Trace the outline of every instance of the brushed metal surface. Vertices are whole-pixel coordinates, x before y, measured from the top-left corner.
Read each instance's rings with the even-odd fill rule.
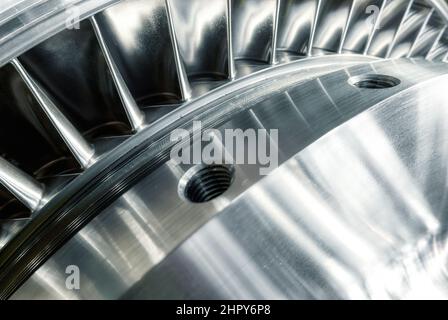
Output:
[[[433,45],[436,41],[439,35],[444,31],[444,27],[443,20],[439,13],[436,11],[434,11],[429,18],[428,22],[424,25],[424,29],[420,33],[416,42],[409,55],[411,57],[419,56],[422,57],[426,57],[429,53]]]
[[[425,23],[430,15],[434,12],[431,8],[423,6],[421,3],[414,2],[409,11],[399,31],[398,31],[394,40],[395,45],[390,48],[387,57],[390,58],[399,58],[408,56],[409,53],[412,48],[414,43],[418,38],[418,36],[422,29],[426,26]]]
[[[321,0],[319,3],[319,9],[317,13],[314,33],[312,45],[314,51],[311,53],[320,54],[317,52],[328,52],[337,53],[341,45],[344,41],[347,24],[350,20],[350,16],[353,4],[353,0],[332,1],[333,0]]]
[[[151,104],[168,104],[180,101],[181,97],[177,72],[175,66],[173,48],[170,37],[166,8],[164,0],[149,1],[143,0],[122,1],[122,2],[96,15],[96,19],[113,58],[132,94],[140,107],[145,107]]]
[[[374,33],[377,22],[373,14],[377,13],[378,17],[382,9],[385,4],[386,0],[354,0],[352,10],[350,17],[350,20],[347,27],[345,38],[343,45],[342,52],[356,52],[363,53],[367,48]],[[368,17],[366,20],[366,14]]]
[[[447,77],[419,85],[417,97],[414,90],[405,91],[357,116],[304,149],[272,174],[249,189],[145,276],[122,298],[218,299],[447,299],[448,279],[446,271],[446,213],[448,206],[446,195],[447,117],[447,100],[436,93],[446,86]]]
[[[1,289],[0,296],[7,297],[31,272],[41,266],[13,298],[179,298],[234,297],[253,298],[378,298],[445,297],[445,236],[444,229],[445,193],[443,88],[448,60],[448,4],[442,0],[122,0],[7,0],[0,3],[0,110],[0,245]],[[281,130],[278,143],[271,142],[283,166],[267,178],[259,176],[260,165],[237,165],[232,186],[224,195],[204,204],[193,204],[178,195],[179,180],[193,168],[164,159],[170,146],[167,129],[181,123],[188,128],[194,116],[222,131],[228,128]],[[117,171],[113,165],[148,143],[149,164],[160,165],[125,193]],[[102,181],[121,196],[56,253],[56,249],[99,212],[89,211],[103,202],[92,198],[100,188],[93,181]],[[72,263],[81,266],[83,289],[73,292],[65,288],[65,268]],[[129,181],[137,171],[138,161],[126,159]],[[348,240],[327,226],[330,221],[333,228],[339,228]],[[390,61],[372,62],[374,58],[395,59]],[[80,203],[62,206],[77,198]],[[42,267],[43,260],[55,253]],[[394,60],[404,57],[416,60]]]
[[[299,298],[361,298],[374,297],[371,291],[363,288],[367,275],[386,266],[402,250],[414,250],[419,240],[443,235],[444,185],[443,164],[445,116],[445,99],[438,93],[446,82],[446,68],[426,62],[424,66],[404,61],[387,61],[350,67],[298,83],[276,92],[253,89],[264,94],[256,99],[244,99],[247,108],[218,128],[279,128],[279,162],[285,164],[263,180],[256,166],[247,165],[235,166],[235,181],[224,195],[208,203],[193,204],[180,198],[177,191],[179,180],[188,168],[167,162],[124,194],[54,255],[17,291],[13,298],[55,298],[59,299],[100,298],[226,298]],[[392,88],[380,90],[359,89],[347,83],[350,77],[368,73],[383,73],[399,78],[402,84]],[[81,273],[81,290],[68,291],[65,286],[65,267],[73,264],[79,266]],[[390,297],[410,297],[398,294]]]
[[[237,60],[251,60],[260,62],[269,63],[273,54],[272,50],[274,16],[276,11],[276,0],[234,0],[232,3],[232,27],[234,58]]]
[[[202,0],[191,2],[180,0],[169,0],[173,18],[173,23],[182,60],[185,66],[185,71],[191,80],[198,79],[225,79],[229,77],[228,68],[227,18],[227,0]]]
[[[374,30],[372,38],[367,49],[367,54],[382,57],[386,57],[399,30],[409,10],[412,5],[413,1],[403,0],[395,0],[386,2],[383,9],[379,13],[377,26]]]
[[[294,53],[298,55],[305,56],[310,52],[311,38],[311,34],[314,29],[315,18],[318,7],[318,2],[311,0],[296,1],[292,0],[281,1],[279,20],[278,38],[277,49],[282,52],[286,51],[287,52]]]

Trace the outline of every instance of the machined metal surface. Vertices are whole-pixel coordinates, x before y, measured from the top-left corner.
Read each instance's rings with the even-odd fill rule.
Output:
[[[220,127],[248,128],[261,125],[267,129],[276,128],[280,125],[278,149],[282,166],[268,177],[260,180],[256,166],[235,166],[235,180],[224,196],[205,204],[190,204],[177,195],[177,187],[180,179],[188,169],[168,161],[123,195],[53,256],[16,294],[14,298],[28,298],[41,294],[41,298],[277,298],[367,298],[371,293],[359,288],[352,294],[347,288],[352,286],[351,278],[319,278],[320,272],[339,272],[337,268],[327,270],[326,261],[330,259],[344,266],[348,258],[359,268],[368,268],[374,259],[386,264],[401,250],[406,250],[422,239],[434,236],[443,229],[439,212],[443,211],[444,177],[439,175],[440,193],[432,193],[432,187],[422,190],[411,183],[407,167],[419,171],[411,160],[422,161],[420,157],[440,160],[438,153],[433,153],[434,148],[425,149],[430,155],[411,155],[403,160],[394,151],[395,144],[425,144],[421,139],[432,137],[427,131],[438,132],[437,123],[442,126],[443,98],[433,100],[432,106],[440,110],[432,117],[424,117],[421,137],[415,127],[409,128],[419,117],[430,112],[412,99],[416,94],[422,99],[442,86],[447,77],[429,65],[428,74],[418,76],[418,65],[406,64],[407,76],[402,71],[405,64],[378,63],[353,67],[301,83],[278,93],[267,96],[255,104],[248,103],[248,108]],[[382,90],[353,88],[348,82],[350,77],[374,71],[397,76],[403,81],[398,87]],[[65,289],[65,266],[74,262],[84,271],[81,290],[75,292]],[[371,261],[349,256],[358,241],[344,239],[354,233],[360,237],[365,231],[370,230],[371,236],[362,237],[365,245],[357,254],[362,255],[367,249],[372,252]],[[389,119],[392,115],[399,119],[406,113],[409,124],[400,123],[413,133],[405,136],[395,134],[405,129]],[[365,155],[356,153],[361,150],[353,145],[353,161],[350,156],[350,144],[357,142],[365,146]],[[313,269],[307,265],[313,253],[322,258]],[[253,268],[263,268],[271,279],[269,288],[259,270],[255,273]],[[276,264],[279,254],[294,258],[287,264]],[[307,252],[318,247],[332,251],[332,256],[326,257],[322,252]],[[408,221],[403,231],[394,224],[404,219]],[[391,161],[381,148],[388,148],[394,167],[386,166]],[[246,229],[243,237],[224,236],[226,232],[237,234]],[[321,139],[313,142],[340,123],[344,124]],[[431,202],[435,207],[422,209],[420,202]],[[306,282],[320,282],[322,292],[311,290],[318,285]],[[410,102],[397,108],[392,107],[404,99]],[[341,179],[335,178],[334,168],[340,168]],[[273,246],[264,245],[272,236],[275,241]],[[333,223],[344,231],[331,231]],[[413,194],[399,196],[398,190]],[[270,261],[274,264],[271,268],[262,266]],[[308,239],[310,232],[320,239]],[[222,242],[223,247],[207,247]],[[436,166],[425,162],[430,167],[438,173]],[[383,198],[389,202],[388,206],[378,200]],[[392,195],[386,195],[389,189],[396,190]],[[381,134],[382,142],[373,140]],[[299,171],[297,163],[303,157]],[[387,183],[389,187],[385,190],[381,186]],[[259,255],[260,245],[265,252]],[[351,168],[354,181],[350,182]],[[426,182],[431,177],[420,177]],[[316,94],[323,90],[329,94]],[[373,250],[368,245],[381,248]]]
[[[114,0],[110,1],[70,0],[21,0],[0,4],[0,281],[0,298],[29,299],[133,299],[137,298],[244,299],[369,299],[446,298],[446,227],[445,107],[448,64],[448,4],[441,0],[211,0]],[[179,131],[192,135],[191,147],[222,146],[225,157],[235,151],[224,142],[225,130],[251,130],[268,133],[263,139],[270,152],[262,162],[221,165],[176,162],[170,152],[178,146],[172,134]],[[74,291],[66,286],[67,267],[75,265],[80,270],[81,287]],[[203,144],[195,133],[197,123],[214,134]],[[242,152],[249,159],[261,151],[249,144]]]

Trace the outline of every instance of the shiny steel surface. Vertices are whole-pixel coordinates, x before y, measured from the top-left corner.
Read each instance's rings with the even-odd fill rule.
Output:
[[[396,34],[394,41],[397,45],[390,47],[387,56],[389,58],[397,58],[406,57],[410,51],[413,46],[414,42],[418,40],[418,34],[422,32],[422,28],[424,28],[428,20],[433,13],[433,9],[427,8],[416,2],[414,2],[410,8],[400,30]]]
[[[437,39],[439,40],[436,42],[427,56],[427,59],[433,61],[446,61],[446,57],[447,55],[445,50],[448,46],[448,29],[444,28],[438,35]]]
[[[378,27],[374,29],[372,37],[367,52],[370,55],[386,57],[391,49],[391,46],[397,35],[397,33],[413,3],[413,1],[402,0],[394,1],[387,1],[379,14],[380,18]]]
[[[181,97],[180,85],[178,81],[178,73],[173,48],[174,43],[170,40],[170,29],[164,0],[149,1],[139,0],[132,1],[124,1],[98,14],[95,18],[102,31],[105,42],[108,46],[112,56],[131,92],[140,107],[144,107],[151,103],[171,103]],[[148,75],[156,75],[149,78]]]
[[[31,177],[17,168],[12,165],[4,159],[0,157],[0,180],[9,190],[12,193],[24,204],[33,211],[37,210],[43,198],[43,192],[44,194],[43,186],[41,185]]]
[[[443,20],[438,13],[434,10],[429,18],[423,29],[420,33],[414,46],[409,54],[410,57],[417,56],[427,56],[432,48],[432,45],[440,34],[444,32]]]
[[[262,0],[260,6],[260,1],[254,0],[232,0],[233,43],[234,57],[237,60],[251,60],[261,62],[269,62],[273,53],[272,51],[273,41],[274,20],[276,11],[276,0]]]
[[[366,13],[373,14],[377,9],[379,15],[385,4],[385,0],[359,0],[353,2],[348,25],[346,27],[345,36],[345,40],[342,47],[342,52],[365,52],[373,35],[376,21],[371,19],[370,23],[366,23],[365,17]]]
[[[110,299],[115,298],[446,298],[445,242],[446,180],[445,152],[446,96],[448,64],[448,4],[441,0],[110,0],[8,0],[0,3],[0,246],[0,298]],[[169,138],[174,129],[194,130],[193,122],[201,120],[204,128],[227,129],[280,130],[269,135],[268,144],[281,166],[266,177],[260,174],[261,164],[235,164],[215,176],[202,165],[178,164],[168,156],[175,143]],[[68,265],[77,265],[81,272],[81,289],[72,291],[65,286]],[[229,190],[210,201],[198,203],[224,188]],[[227,146],[215,135],[210,145]],[[257,148],[247,147],[246,154],[256,154]],[[178,191],[193,185],[193,192]]]
[[[352,119],[303,150],[268,177],[249,189],[185,242],[134,286],[123,298],[229,299],[446,299],[448,293],[446,235],[446,141],[447,100],[434,93],[445,87],[447,76],[419,86],[417,100],[413,90],[406,91]]]
[[[127,85],[122,76],[120,71],[111,55],[110,51],[95,17],[92,15],[91,20],[92,26],[96,35],[104,56],[108,65],[125,110],[129,121],[134,131],[140,131],[144,125],[145,119],[144,113],[140,110],[136,102],[132,96]]]
[[[410,182],[414,173],[424,174],[412,161],[425,162],[425,168],[433,168],[429,177],[420,177],[427,182],[438,170],[436,166],[424,161],[441,158],[434,150],[435,146],[423,148],[431,154],[413,155],[403,160],[394,151],[395,145],[420,145],[419,139],[433,139],[428,131],[438,134],[443,152],[444,97],[423,103],[448,80],[438,65],[421,65],[404,62],[380,62],[352,67],[297,84],[272,94],[265,94],[263,99],[235,97],[235,101],[246,101],[248,110],[240,113],[219,127],[252,128],[280,128],[278,148],[282,167],[260,181],[257,166],[235,166],[235,182],[222,197],[205,204],[192,204],[179,197],[177,189],[179,180],[188,169],[168,161],[122,196],[60,250],[15,294],[13,298],[161,298],[359,298],[374,297],[362,287],[370,264],[386,265],[398,252],[442,230],[439,212],[443,212],[444,187],[435,193],[430,185],[422,191]],[[351,77],[372,72],[387,74],[400,78],[403,82],[396,87],[382,90],[357,89],[347,82]],[[65,265],[76,264],[82,269],[81,290],[75,292],[65,289]],[[345,247],[341,233],[351,238],[347,241],[356,246],[362,234],[367,234],[357,248]],[[422,116],[431,114],[427,108],[437,108],[438,112],[417,121]],[[405,219],[408,223],[397,229],[396,222]],[[416,134],[414,125],[418,125],[423,136]],[[406,120],[397,125],[402,113]],[[414,133],[406,135],[396,134],[403,131]],[[439,176],[439,183],[443,185],[444,176]],[[434,207],[425,206],[427,202],[433,203]],[[415,152],[421,149],[409,148]]]
[[[314,27],[314,23],[317,10],[318,2],[313,0],[293,1],[281,1],[281,6],[279,16],[278,42],[277,47],[279,51],[284,51],[304,56],[308,54],[311,43],[311,34]]]
[[[79,29],[65,30],[22,55],[16,60],[20,62],[27,74],[31,76],[36,83],[35,85],[42,89],[58,108],[82,134],[91,137],[104,136],[105,130],[110,134],[120,134],[129,132],[129,127],[126,115],[121,105],[120,98],[114,86],[114,81],[108,71],[108,66],[104,58],[91,24],[87,20],[79,24]]]
[[[57,107],[44,91],[38,86],[33,78],[27,72],[19,61],[15,59],[11,62],[20,75],[39,104],[71,151],[82,167],[85,168],[89,167],[94,160],[94,149],[82,136],[77,130]]]
[[[183,118],[187,119],[189,114],[204,114],[204,110],[211,110],[208,106],[211,102],[222,100],[233,95],[237,92],[245,92],[252,87],[264,82],[272,77],[277,77],[280,79],[294,71],[299,73],[297,77],[292,78],[297,80],[326,73],[330,71],[339,69],[345,65],[354,65],[370,61],[372,59],[358,56],[328,56],[328,57],[309,59],[285,65],[280,65],[273,69],[269,69],[242,80],[233,82],[201,98],[194,101],[182,108],[180,108],[160,121],[155,123],[140,134],[135,136],[127,143],[121,145],[118,149],[113,151],[110,156],[106,156],[95,165],[94,169],[88,170],[82,175],[73,181],[67,188],[72,189],[77,185],[81,193],[85,183],[94,178],[97,173],[106,169],[107,166],[100,169],[102,165],[109,163],[109,165],[116,163],[117,156],[130,153],[134,145],[144,143],[148,140],[159,139],[154,137],[161,131]],[[231,110],[238,107],[239,103],[234,104],[224,104],[225,108],[217,106],[218,116],[229,113],[228,107]],[[42,221],[41,216],[45,214],[45,210],[41,210],[28,226],[32,235],[36,220]],[[56,196],[60,200],[50,201],[49,204],[65,202],[68,196],[67,193],[63,193]],[[49,230],[51,239],[56,235],[63,236],[65,232],[57,231],[53,231],[46,226],[41,230]],[[5,227],[10,228],[2,231],[3,234],[8,235],[18,227],[5,224]],[[277,82],[276,87],[290,83],[291,79],[289,76],[283,81]],[[160,145],[155,145],[152,154],[157,158],[160,151]],[[6,246],[2,253],[6,251],[12,253],[21,251],[14,250],[14,246]],[[117,189],[109,182],[105,180],[97,186],[107,185],[111,185],[113,189]],[[255,97],[266,93],[263,91],[255,91]],[[98,195],[93,194],[94,203],[98,203]],[[6,279],[17,279],[8,276],[0,281],[1,285]],[[33,235],[30,239],[36,239],[39,235]],[[48,244],[43,243],[47,247],[44,252],[48,252]],[[57,219],[61,218],[59,212],[56,216]],[[105,194],[111,194],[108,189]],[[210,121],[206,117],[204,120]]]
[[[191,2],[180,0],[168,0],[171,10],[172,19],[181,58],[183,62],[187,75],[191,78],[228,78],[228,73],[227,12],[227,0],[202,0]]]
[[[353,1],[349,0],[334,1],[330,0],[321,0],[319,3],[319,9],[317,13],[316,24],[313,39],[313,48],[330,52],[339,52],[341,44],[344,42],[347,24],[350,20],[350,14],[352,9]]]
[[[3,0],[0,6],[0,66],[47,39],[51,36],[59,32],[67,25],[67,21],[72,24],[89,16],[92,14],[120,1],[121,0]],[[79,13],[79,17],[75,16]]]

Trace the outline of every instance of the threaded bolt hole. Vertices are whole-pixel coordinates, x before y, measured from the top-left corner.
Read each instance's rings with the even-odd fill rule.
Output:
[[[220,165],[199,165],[192,168],[186,172],[179,182],[178,192],[181,197],[193,203],[202,203],[210,201],[218,197],[227,191],[233,182],[234,174],[234,169],[232,166]]]
[[[358,88],[363,89],[385,89],[394,87],[400,84],[401,82],[400,80],[394,77],[386,75],[380,74],[368,74],[364,75],[352,77],[348,80],[349,84]]]

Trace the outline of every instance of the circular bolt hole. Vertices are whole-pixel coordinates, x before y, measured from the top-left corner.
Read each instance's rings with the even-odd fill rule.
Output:
[[[180,181],[178,190],[181,197],[193,203],[202,203],[210,201],[218,197],[228,190],[233,180],[234,170],[232,166],[218,165],[199,165],[187,171]]]
[[[378,74],[366,74],[368,75],[363,75],[350,78],[348,82],[353,86],[364,89],[382,89],[391,88],[397,86],[402,82],[400,80],[394,77],[386,75]]]

